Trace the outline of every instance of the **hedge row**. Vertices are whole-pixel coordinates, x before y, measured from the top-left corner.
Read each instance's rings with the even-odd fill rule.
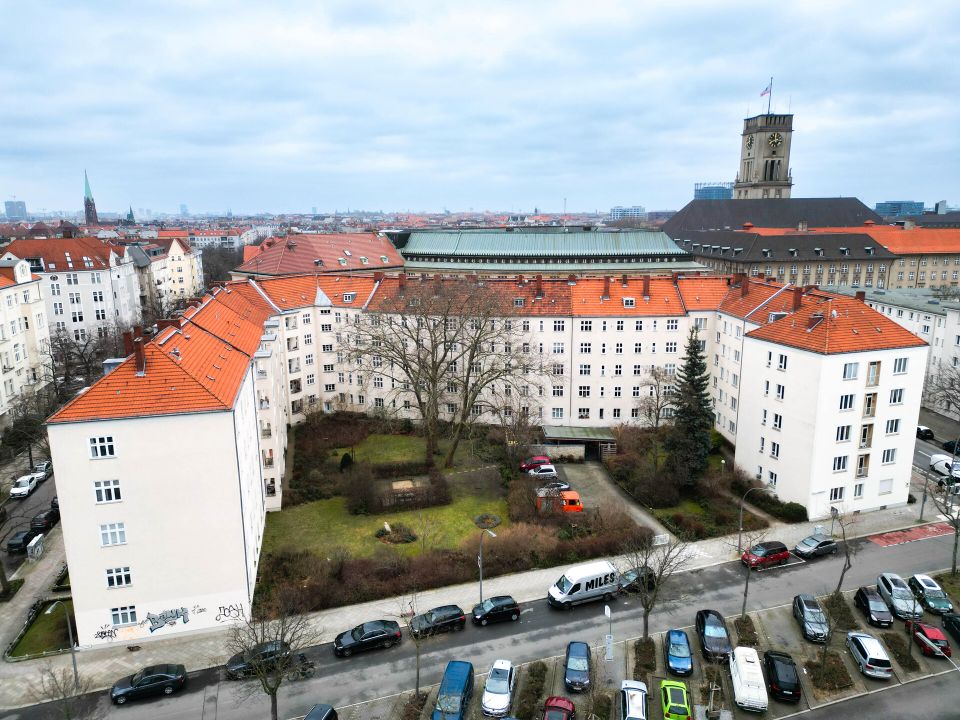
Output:
[[[791,523],[806,522],[808,518],[805,506],[794,502],[783,502],[770,493],[759,492],[752,494],[749,498],[749,503],[775,517],[785,522]],[[742,473],[737,472],[730,486],[733,492],[742,496],[752,487],[760,487],[758,483],[747,480]]]

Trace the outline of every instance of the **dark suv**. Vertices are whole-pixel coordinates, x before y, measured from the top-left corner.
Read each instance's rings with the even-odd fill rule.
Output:
[[[466,620],[464,611],[458,605],[448,605],[434,608],[412,618],[410,622],[410,631],[414,638],[449,631],[453,629],[460,630],[464,628]]]
[[[53,509],[42,512],[33,517],[31,521],[30,528],[39,533],[45,533],[49,531],[59,522],[60,514],[58,510]]]
[[[508,621],[515,621],[519,619],[520,611],[517,602],[509,595],[490,597],[482,603],[475,606],[472,611],[472,622],[484,626],[491,622]]]
[[[238,679],[255,675],[259,666],[270,670],[287,662],[291,654],[291,650],[288,644],[282,641],[271,641],[258,644],[249,650],[233,655],[227,662],[225,668],[228,679]]]
[[[801,687],[794,660],[789,654],[771,650],[764,653],[764,663],[766,671],[768,689],[771,695],[782,702],[799,702],[801,698]]]
[[[741,561],[752,569],[755,568],[764,568],[779,564],[780,565],[784,564],[790,559],[790,553],[785,544],[779,541],[765,541],[757,544],[745,551],[741,557]]]
[[[19,554],[26,553],[28,544],[39,534],[33,530],[23,530],[15,533],[8,539],[7,546],[7,552],[13,554]]]
[[[793,613],[802,630],[803,637],[813,642],[824,643],[828,641],[830,633],[829,625],[825,614],[818,602],[811,594],[801,594],[794,597],[793,604]]]
[[[862,586],[855,592],[854,603],[864,614],[869,624],[883,628],[891,627],[893,623],[893,617],[884,601],[877,591],[870,587]]]

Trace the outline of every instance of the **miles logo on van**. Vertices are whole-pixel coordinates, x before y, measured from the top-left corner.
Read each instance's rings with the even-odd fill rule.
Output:
[[[584,589],[589,591],[595,589],[611,584],[615,579],[615,573],[610,573],[605,575],[596,577],[585,582]]]

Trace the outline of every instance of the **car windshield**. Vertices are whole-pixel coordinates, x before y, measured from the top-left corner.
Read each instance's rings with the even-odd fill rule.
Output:
[[[808,547],[814,547],[818,544],[818,540],[812,536],[804,539],[799,544]]]
[[[887,608],[885,604],[882,600],[872,598],[868,601],[870,610],[876,612],[886,612]]]
[[[818,608],[805,607],[805,613],[806,617],[809,622],[818,623],[826,623],[826,618],[823,612]]]
[[[683,642],[679,642],[675,640],[671,640],[669,647],[669,655],[676,657],[685,658],[690,657],[690,653],[689,646]]]
[[[353,629],[350,634],[353,640],[359,641],[363,637],[364,631],[363,626],[358,626]]]
[[[913,597],[911,592],[905,588],[899,587],[893,587],[891,594],[894,599],[902,600],[907,601],[911,601]]]
[[[562,577],[557,581],[556,586],[559,591],[563,594],[568,593],[573,586],[569,579],[564,576],[560,576]]]
[[[944,599],[948,596],[941,590],[937,589],[927,589],[925,592],[926,597],[929,599]]]
[[[437,705],[438,709],[445,713],[457,713],[460,709],[462,701],[462,697],[458,694],[442,694],[438,696]]]
[[[758,545],[750,549],[750,553],[756,556],[761,557],[765,555],[767,551],[763,546]]]
[[[571,670],[578,671],[588,671],[589,669],[588,659],[584,657],[571,656],[568,661],[567,667]]]
[[[145,670],[140,670],[131,677],[131,684],[135,686],[139,684],[143,679],[145,675]]]
[[[14,487],[25,487],[29,485],[29,480],[25,478],[20,478],[14,482]]]
[[[489,612],[494,609],[495,606],[491,599],[487,599],[480,605],[480,609],[484,612]]]
[[[500,671],[495,674],[492,673],[487,680],[485,688],[487,692],[495,694],[505,694],[509,691],[506,672]]]
[[[724,628],[718,624],[708,623],[705,625],[704,632],[705,636],[710,638],[727,639],[727,634]]]

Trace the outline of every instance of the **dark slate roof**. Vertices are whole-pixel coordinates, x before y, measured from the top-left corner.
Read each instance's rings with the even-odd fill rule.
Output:
[[[955,211],[942,214],[926,214],[911,218],[917,226],[926,227],[930,227],[955,228],[960,227],[960,212]]]
[[[785,261],[796,260],[801,261],[892,260],[898,257],[866,233],[827,233],[772,235],[762,235],[757,233],[729,231],[682,231],[681,235],[675,240],[680,248],[696,256],[729,258],[741,262]],[[840,248],[846,248],[849,254],[843,255]],[[817,253],[818,248],[823,254]]]
[[[692,200],[663,225],[662,230],[675,239],[681,230],[707,230],[742,229],[745,223],[751,223],[754,227],[796,228],[804,221],[808,227],[845,227],[858,226],[869,220],[879,224],[883,222],[882,218],[856,198],[791,198],[787,199]]]

